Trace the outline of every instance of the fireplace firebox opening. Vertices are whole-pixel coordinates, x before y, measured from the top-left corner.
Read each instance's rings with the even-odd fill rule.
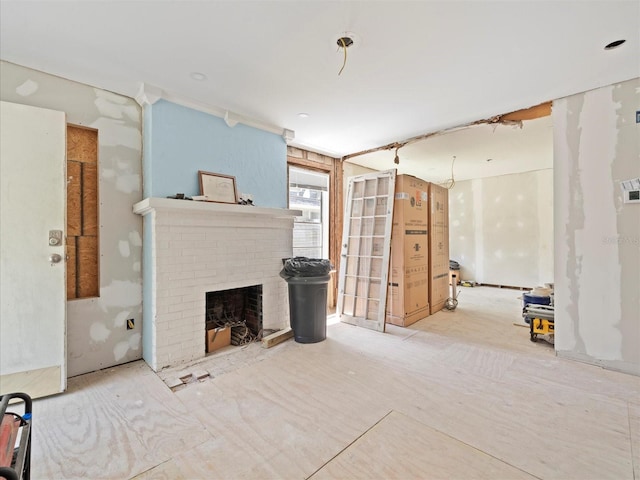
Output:
[[[206,352],[211,352],[230,344],[238,346],[261,340],[263,334],[262,285],[255,285],[246,287],[210,292],[206,292],[205,319]]]

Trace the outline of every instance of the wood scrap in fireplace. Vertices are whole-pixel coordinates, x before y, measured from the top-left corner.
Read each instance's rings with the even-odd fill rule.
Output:
[[[231,344],[236,346],[248,344],[256,340],[258,336],[252,333],[243,321],[243,323],[239,325],[232,326],[231,331]]]

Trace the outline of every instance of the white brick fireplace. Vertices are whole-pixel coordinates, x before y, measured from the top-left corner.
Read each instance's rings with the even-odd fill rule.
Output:
[[[134,212],[144,216],[143,313],[143,357],[154,371],[205,357],[205,305],[207,292],[259,285],[263,286],[263,329],[280,329],[289,326],[287,283],[279,276],[283,258],[292,257],[292,234],[294,217],[302,214],[297,210],[280,209],[157,198],[148,198],[134,205]]]

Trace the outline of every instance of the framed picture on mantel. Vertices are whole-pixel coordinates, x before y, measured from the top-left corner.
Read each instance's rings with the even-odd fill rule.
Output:
[[[226,175],[203,171],[198,171],[200,190],[200,194],[206,196],[208,201],[212,202],[237,204],[237,194],[235,177]]]

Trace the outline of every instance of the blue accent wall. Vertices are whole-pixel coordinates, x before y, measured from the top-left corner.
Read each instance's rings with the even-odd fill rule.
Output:
[[[142,159],[143,181],[143,198],[147,198],[152,196],[152,178],[150,174],[151,172],[152,150],[152,105],[146,105],[143,110],[143,152]]]
[[[154,243],[151,218],[146,215],[143,219],[143,284],[142,313],[143,317],[142,330],[142,356],[149,365],[153,365],[153,345],[155,341],[155,335],[152,328],[153,310],[155,303],[155,299],[153,298],[155,273],[152,253],[154,250]],[[164,366],[160,365],[156,368],[161,368]]]
[[[199,194],[198,170],[235,176],[238,194],[243,193],[252,194],[254,204],[261,207],[287,208],[287,146],[282,136],[240,124],[230,128],[221,118],[163,100],[144,109],[144,132],[145,136],[143,169],[144,197],[164,197],[180,193],[190,196]]]

